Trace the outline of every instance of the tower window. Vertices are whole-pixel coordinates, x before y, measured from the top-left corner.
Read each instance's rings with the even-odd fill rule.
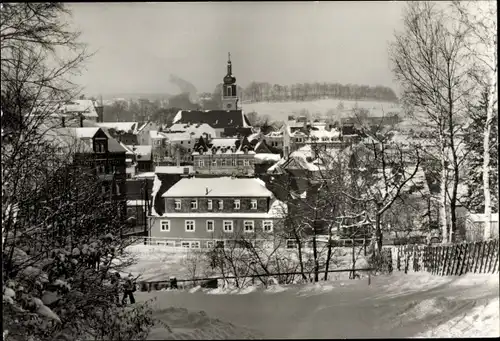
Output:
[[[233,87],[229,86],[227,88],[227,95],[228,97],[232,97],[232,88]]]

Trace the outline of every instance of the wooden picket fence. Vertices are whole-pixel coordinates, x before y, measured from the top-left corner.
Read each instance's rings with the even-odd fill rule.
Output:
[[[499,251],[500,245],[498,239],[486,241],[476,242],[467,242],[449,245],[410,245],[398,246],[389,248],[390,250],[394,270],[407,272],[412,271],[426,271],[438,275],[462,275],[468,273],[499,273]]]

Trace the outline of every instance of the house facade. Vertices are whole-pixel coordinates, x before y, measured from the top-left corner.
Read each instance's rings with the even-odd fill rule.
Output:
[[[218,138],[207,140],[200,136],[197,143],[194,147],[194,151],[192,154],[195,171],[195,174],[210,176],[253,176],[254,172],[255,152],[253,151],[254,147],[250,143],[246,137],[240,139],[232,138]]]
[[[117,215],[125,220],[126,214],[126,150],[114,139],[102,129],[98,127],[85,127],[83,128],[60,128],[55,131],[59,138],[76,141],[79,141],[84,148],[78,148],[74,155],[74,163],[89,170],[97,174],[101,190],[102,197],[118,203]]]
[[[228,247],[239,241],[244,240],[253,243],[264,243],[272,241],[276,231],[280,229],[286,210],[284,204],[276,199],[259,179],[242,179],[226,177],[218,178],[183,178],[162,195],[163,202],[165,209],[163,215],[151,216],[151,223],[150,236],[153,242],[170,246],[179,246],[191,248],[210,248],[218,244]]]

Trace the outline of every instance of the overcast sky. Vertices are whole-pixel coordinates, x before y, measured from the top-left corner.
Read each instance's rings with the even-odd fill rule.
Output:
[[[192,82],[200,91],[212,91],[217,83],[221,82],[226,70],[227,52],[231,52],[233,68],[238,84],[246,86],[252,81],[264,81],[281,84],[291,84],[299,82],[332,82],[395,86],[389,66],[387,48],[395,30],[401,28],[401,14],[405,2],[264,2],[142,3],[80,3],[71,5],[75,26],[82,31],[82,40],[88,44],[90,49],[97,52],[91,59],[79,80],[88,95],[116,93],[178,93],[178,89],[168,81],[171,73]]]

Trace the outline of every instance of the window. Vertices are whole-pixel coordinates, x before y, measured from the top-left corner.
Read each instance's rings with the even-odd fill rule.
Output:
[[[256,199],[252,199],[251,202],[251,208],[252,210],[256,210],[257,208],[257,201]]]
[[[206,226],[207,232],[213,232],[214,230],[214,222],[213,220],[210,220],[206,221]]]
[[[180,210],[181,208],[181,200],[177,199],[175,201],[175,210]]]
[[[221,159],[221,166],[226,166],[226,159]]]
[[[206,243],[206,247],[210,249],[214,247],[214,241],[207,241]]]
[[[287,239],[286,244],[287,249],[290,249],[297,248],[297,244],[295,240],[288,240]]]
[[[244,159],[243,161],[243,165],[245,166],[249,166],[250,164],[249,160],[248,159]]]
[[[233,158],[232,161],[231,165],[233,166],[237,166],[237,160]]]
[[[221,240],[222,241],[216,241],[216,243],[215,247],[218,248],[224,248],[225,246],[225,241]]]
[[[219,210],[223,210],[223,200],[219,200],[218,202]]]
[[[121,193],[120,188],[120,184],[116,183],[118,184],[115,184],[116,190],[116,195],[120,195]]]
[[[233,232],[233,221],[230,221],[226,220],[224,221],[223,222],[223,228],[224,232]]]
[[[212,161],[212,166],[216,167],[217,165],[217,161],[218,160],[214,159]]]
[[[235,210],[239,210],[240,208],[240,200],[234,200],[234,208]]]
[[[200,167],[204,167],[204,160],[202,159],[198,159],[198,166]]]
[[[190,150],[192,149],[188,148],[187,151],[189,153],[192,151]]]
[[[185,248],[190,248],[190,244],[192,244],[188,241],[182,241],[181,244],[182,247]]]
[[[207,208],[208,210],[212,210],[213,208],[213,202],[212,200],[208,200],[207,203]]]
[[[164,232],[169,232],[170,230],[170,221],[168,220],[165,220],[161,221],[161,231]]]
[[[185,223],[185,231],[188,232],[194,232],[195,230],[195,222],[192,220],[186,220]]]
[[[198,200],[191,200],[191,209],[196,209],[198,208],[197,201]]]
[[[296,142],[298,143],[302,143],[303,141],[303,139],[301,138],[296,138]]]
[[[106,194],[106,190],[107,190],[105,185],[102,185],[101,188],[101,192],[102,194]]]
[[[232,97],[232,89],[229,85],[227,88],[227,95],[228,97]]]
[[[254,221],[244,221],[244,232],[245,232],[249,233],[254,232]]]
[[[99,165],[98,168],[97,172],[99,173],[97,174],[103,174],[107,171],[106,170],[104,165]]]
[[[180,141],[180,144],[183,144],[183,141]]]
[[[198,241],[192,241],[191,244],[191,248],[195,248],[199,249],[200,247],[200,242]]]
[[[272,232],[273,230],[273,221],[269,220],[265,220],[264,222],[263,220],[263,231],[266,232]]]

